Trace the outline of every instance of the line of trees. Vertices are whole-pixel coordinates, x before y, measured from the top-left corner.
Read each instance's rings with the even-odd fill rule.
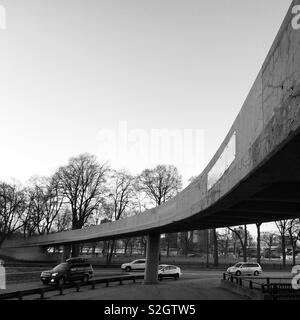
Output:
[[[71,158],[67,164],[61,167],[49,178],[35,178],[31,179],[28,186],[24,187],[16,184],[0,183],[0,247],[4,240],[13,237],[29,237],[67,230],[73,230],[99,224],[104,221],[116,221],[128,216],[138,214],[149,207],[159,205],[175,196],[182,189],[182,180],[175,166],[160,165],[153,169],[146,169],[139,176],[134,176],[123,170],[118,171],[112,169],[106,164],[100,164],[94,155],[88,154],[82,154],[76,157]],[[116,241],[108,241],[106,245],[108,263],[112,258]],[[72,245],[72,255],[76,257],[79,253],[79,245]]]
[[[132,215],[139,214],[150,207],[159,206],[175,196],[182,188],[182,179],[175,166],[159,165],[152,169],[145,169],[141,174],[134,176],[123,170],[113,170],[106,164],[99,163],[94,155],[88,154],[82,154],[76,157],[71,158],[67,164],[61,167],[50,177],[31,178],[27,187],[23,187],[15,183],[0,182],[0,247],[4,240],[13,237],[28,237],[73,229],[79,229],[105,222],[116,221]],[[219,252],[227,254],[230,240],[234,245],[234,252],[237,247],[241,248],[243,258],[247,262],[248,248],[253,246],[254,240],[248,230],[246,225],[232,228],[222,229],[222,231],[212,230],[212,237],[211,246],[214,258],[214,265],[218,264]],[[293,263],[295,263],[296,241],[298,237],[300,226],[299,219],[276,221],[276,226],[280,235],[283,264],[286,265],[286,242],[288,238],[293,248]],[[271,255],[271,251],[274,241],[274,233],[261,234],[261,223],[257,223],[257,237],[256,241],[257,251],[257,261],[260,262],[261,256],[261,243],[268,247]],[[182,249],[182,254],[187,255],[193,243],[193,232],[184,232],[179,234],[179,244]],[[116,242],[113,240],[105,242],[104,249],[107,255],[107,263],[111,262],[115,249]],[[136,241],[132,239],[126,239],[125,243],[126,249],[131,248]],[[167,245],[167,256],[170,249],[170,235],[166,234],[164,238]],[[79,252],[79,245],[73,245],[72,250],[73,256],[77,256]],[[146,247],[146,241],[143,236],[139,241]]]
[[[261,247],[263,246],[267,248],[268,256],[271,260],[272,254],[272,250],[277,243],[276,239],[280,238],[280,248],[282,259],[282,264],[284,268],[286,266],[287,248],[287,240],[292,248],[292,262],[294,266],[296,263],[296,258],[297,248],[296,244],[300,234],[300,218],[296,219],[282,220],[274,222],[277,230],[267,232],[261,233],[261,227],[262,223],[256,223],[257,231],[257,238],[253,239],[247,228],[247,225],[235,227],[235,228],[228,227],[226,230],[224,229],[217,235],[218,241],[217,239],[219,250],[227,255],[230,240],[233,244],[233,251],[236,252],[237,244],[241,248],[243,259],[246,262],[249,257],[249,248],[253,248],[256,243],[256,259],[259,264],[261,262],[262,252]]]

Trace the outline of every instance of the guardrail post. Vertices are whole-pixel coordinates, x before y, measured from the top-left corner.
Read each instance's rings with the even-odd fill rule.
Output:
[[[109,285],[109,280],[107,280],[106,283],[106,287],[110,286]]]
[[[277,301],[278,288],[279,287],[275,284],[272,289],[273,289],[271,293],[272,295],[272,300]]]
[[[242,278],[240,278],[239,280],[240,284],[239,282],[240,286],[242,286]]]
[[[63,286],[60,286],[59,289],[59,295],[63,295],[63,290],[64,290]]]
[[[23,293],[22,292],[18,292],[18,300],[22,300],[23,298]]]
[[[80,292],[80,284],[76,284],[76,292]]]
[[[223,273],[223,280],[226,280],[226,275],[227,274]]]
[[[265,279],[267,280],[267,292],[270,293],[270,278]]]
[[[252,280],[250,280],[249,285],[250,289],[253,289],[253,284]]]
[[[94,290],[95,288],[95,282],[92,282],[91,289]]]
[[[123,285],[122,278],[119,282],[119,285]]]
[[[231,274],[230,279],[230,281],[233,282],[233,276]]]
[[[136,280],[134,276],[133,279],[133,283],[136,283]]]
[[[41,289],[40,294],[40,299],[44,299],[45,294],[45,290],[43,289]]]

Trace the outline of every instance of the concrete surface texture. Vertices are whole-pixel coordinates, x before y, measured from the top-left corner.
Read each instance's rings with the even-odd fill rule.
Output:
[[[173,199],[158,207],[147,211],[143,214],[107,224],[81,230],[77,230],[32,238],[24,240],[8,241],[4,243],[0,252],[10,255],[15,254],[10,248],[19,248],[71,243],[143,235],[153,232],[161,233],[210,228],[249,223],[273,221],[277,219],[299,216],[300,167],[299,163],[300,97],[300,30],[294,30],[291,23],[293,18],[292,7],[300,3],[300,0],[294,0],[253,86],[229,132],[216,154],[200,176],[184,190]],[[224,174],[208,189],[208,177],[231,140],[234,135],[236,148],[234,161],[226,168]]]

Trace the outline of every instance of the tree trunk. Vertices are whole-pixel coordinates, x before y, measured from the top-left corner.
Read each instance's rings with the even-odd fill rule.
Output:
[[[133,243],[130,243],[130,256],[132,256],[133,250]]]
[[[106,254],[107,248],[107,241],[103,241],[102,252],[102,253],[103,258]]]
[[[124,256],[126,256],[128,247],[129,241],[125,240],[124,243]]]
[[[97,243],[93,243],[92,250],[92,255],[95,256],[96,252]]]
[[[247,229],[247,225],[244,225],[244,229],[245,235],[244,234],[245,240],[244,238],[243,252],[243,256],[244,262],[247,262],[247,254],[248,238]]]
[[[205,231],[207,232],[206,243],[206,267],[209,268],[209,237],[210,233],[208,229]]]
[[[147,250],[147,242],[144,240],[143,244],[144,250],[143,254],[145,258],[146,256],[147,251],[146,253]]]
[[[115,248],[115,240],[112,240],[110,243],[110,249],[108,255],[107,264],[111,264],[112,262],[112,260]]]
[[[261,223],[258,223],[256,224],[257,228],[257,263],[261,264],[261,233],[260,231]]]
[[[229,243],[228,238],[227,236],[225,243],[225,248],[224,253],[226,261],[227,260],[228,254],[228,249]]]
[[[219,261],[218,256],[219,255],[218,248],[218,238],[216,229],[213,229],[213,233],[214,249],[214,266],[218,266],[219,265]]]
[[[292,245],[292,261],[294,267],[296,264],[296,242],[293,236],[292,229],[293,228],[289,228],[288,232],[289,234],[290,241]]]
[[[293,257],[293,266],[297,265],[296,264],[296,241],[292,241],[292,245],[293,253],[292,251]]]
[[[286,266],[286,246],[285,239],[285,235],[283,235],[282,238],[282,248],[283,264],[284,269]]]
[[[79,244],[72,244],[72,252],[71,256],[74,257],[78,257],[79,255],[80,249]]]
[[[165,235],[167,236],[167,257],[169,257],[170,245],[170,238],[169,234]]]

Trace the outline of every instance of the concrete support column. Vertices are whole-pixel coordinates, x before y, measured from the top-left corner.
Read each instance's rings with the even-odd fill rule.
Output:
[[[157,283],[158,271],[159,262],[160,242],[160,234],[158,233],[152,233],[148,235],[146,254],[146,264],[145,277],[144,284],[147,285],[155,284]]]
[[[71,248],[71,246],[69,245],[64,245],[63,247],[62,258],[61,256],[61,261],[64,262],[69,258],[70,258]]]

